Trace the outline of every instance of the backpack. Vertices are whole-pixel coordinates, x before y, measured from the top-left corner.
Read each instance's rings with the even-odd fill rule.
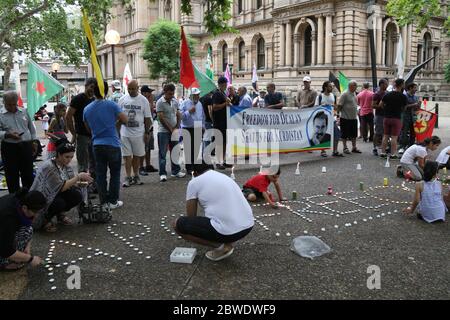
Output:
[[[322,101],[322,97],[323,93],[320,93],[319,97],[319,101],[318,105],[320,106]],[[337,100],[336,95],[334,95],[334,101],[336,104]]]

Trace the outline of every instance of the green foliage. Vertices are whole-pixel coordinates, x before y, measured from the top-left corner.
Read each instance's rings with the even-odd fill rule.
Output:
[[[159,20],[149,28],[147,35],[143,42],[144,44],[144,50],[143,59],[147,60],[151,79],[158,79],[162,76],[167,81],[177,83],[179,80],[179,65],[180,43],[180,26],[174,22],[166,20]],[[191,57],[195,54],[194,49],[194,40],[188,35],[186,34],[190,51]]]
[[[450,83],[450,59],[444,66],[444,74],[445,72],[444,76],[447,83]]]
[[[389,0],[387,4],[387,12],[397,20],[400,26],[403,26],[407,24],[413,23],[417,24],[419,31],[426,27],[431,18],[444,15],[449,11],[449,4],[443,5],[440,0]],[[444,26],[450,36],[450,16],[447,15],[447,19]]]

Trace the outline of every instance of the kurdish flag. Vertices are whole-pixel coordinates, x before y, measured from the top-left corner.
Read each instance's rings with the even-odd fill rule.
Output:
[[[339,75],[340,92],[343,92],[347,90],[348,88],[349,80],[343,73],[339,71],[338,77]]]
[[[214,78],[213,64],[212,53],[212,49],[210,46],[208,49],[206,65],[206,74],[209,78],[213,80]]]
[[[27,96],[27,111],[31,119],[34,119],[34,115],[39,109],[43,105],[53,97],[64,89],[63,85],[56,80],[48,74],[45,70],[38,66],[35,62],[30,59],[28,63]]]
[[[202,97],[212,91],[216,89],[216,86],[213,80],[207,76],[208,75],[202,72],[201,72],[199,68],[194,64],[193,63],[195,78],[196,78],[196,82],[199,86],[200,91],[200,97]]]

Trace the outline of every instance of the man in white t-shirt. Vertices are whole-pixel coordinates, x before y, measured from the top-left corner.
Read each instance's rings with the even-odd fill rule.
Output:
[[[122,152],[125,162],[126,177],[122,187],[128,187],[133,184],[140,185],[144,184],[140,181],[139,174],[140,159],[145,156],[145,145],[149,138],[150,131],[152,122],[150,105],[148,101],[143,95],[139,94],[138,87],[138,83],[135,79],[128,83],[128,93],[120,99],[118,103],[122,110],[128,117],[128,122],[122,125],[120,131],[122,148]],[[135,176],[132,176],[132,169]]]
[[[211,260],[218,261],[228,257],[234,252],[233,243],[245,237],[252,229],[254,224],[254,220],[252,210],[236,182],[229,177],[212,169],[212,167],[205,164],[194,164],[194,178],[188,184],[186,196],[187,201],[186,206],[187,216],[183,216],[174,221],[173,226],[174,230],[186,240],[208,246],[217,248],[207,252],[206,257]],[[198,204],[203,208],[205,216],[197,216],[197,212]]]
[[[439,163],[439,167],[442,168],[447,167],[445,168],[450,169],[450,146],[448,146],[441,151],[435,161]]]

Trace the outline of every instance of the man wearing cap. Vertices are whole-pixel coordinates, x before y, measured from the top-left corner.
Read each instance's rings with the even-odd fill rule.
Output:
[[[265,103],[264,99],[267,91],[265,91],[267,90],[263,87],[259,89],[259,95],[253,99],[253,101],[252,106],[255,107],[263,108],[265,107]]]
[[[267,86],[267,90],[268,92],[265,96],[265,108],[274,109],[282,109],[284,106],[284,100],[282,94],[279,92],[275,92],[275,84],[270,82]]]
[[[145,176],[149,173],[157,172],[158,170],[154,168],[151,164],[151,150],[154,150],[154,126],[152,125],[149,131],[149,137],[148,142],[145,147],[145,157],[141,157],[140,164],[139,174]],[[151,111],[153,122],[153,124],[156,119],[156,108],[153,93],[154,89],[152,89],[147,85],[143,85],[141,88],[141,94],[146,98],[149,103]],[[146,165],[144,168],[144,159]]]
[[[193,171],[193,164],[202,162],[198,162],[198,157],[202,143],[202,132],[204,128],[205,118],[202,105],[200,101],[200,90],[197,88],[192,88],[190,97],[182,102],[180,109],[182,117],[182,123],[181,121],[184,146],[186,162],[186,169],[189,173]]]
[[[134,184],[139,185],[143,184],[139,177],[139,173],[140,159],[145,156],[145,145],[149,139],[150,129],[152,122],[150,105],[148,101],[143,95],[139,94],[138,87],[138,83],[135,79],[128,83],[128,94],[124,95],[119,101],[119,105],[128,118],[127,123],[121,125],[120,132],[122,148],[122,155],[125,161],[126,178],[122,186],[128,187]],[[130,174],[133,168],[133,176]]]
[[[303,85],[303,90],[299,91],[296,102],[300,109],[314,107],[317,94],[317,92],[313,89],[311,87],[311,79],[308,75],[303,78],[304,87]]]
[[[125,95],[122,93],[121,92],[121,84],[119,80],[114,80],[111,85],[112,90],[112,94],[109,98],[108,100],[118,103],[120,99],[121,98]]]

